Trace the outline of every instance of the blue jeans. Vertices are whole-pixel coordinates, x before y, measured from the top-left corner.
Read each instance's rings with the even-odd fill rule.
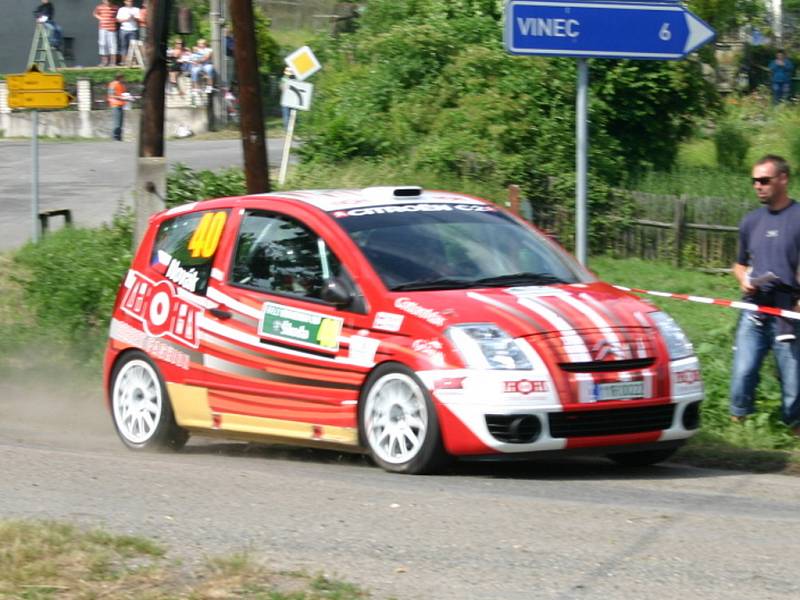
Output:
[[[783,342],[775,341],[775,317],[764,315],[754,318],[755,313],[746,311],[741,314],[735,340],[735,350],[731,383],[730,413],[735,416],[745,416],[754,413],[755,392],[758,385],[760,368],[768,352],[772,349],[777,363],[782,395],[782,420],[788,425],[794,425],[800,418],[800,328],[796,321],[792,321],[798,339],[792,342]]]
[[[791,94],[791,82],[772,82],[773,99],[773,103],[777,104],[783,101],[789,101]]]
[[[124,118],[123,107],[111,107],[112,117],[112,139],[119,141],[122,141],[123,128]]]

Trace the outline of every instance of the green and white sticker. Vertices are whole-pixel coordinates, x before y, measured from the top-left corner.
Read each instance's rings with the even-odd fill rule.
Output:
[[[259,328],[259,333],[263,336],[297,343],[307,346],[332,351],[337,351],[339,347],[339,337],[344,321],[340,318],[273,303],[265,303]]]

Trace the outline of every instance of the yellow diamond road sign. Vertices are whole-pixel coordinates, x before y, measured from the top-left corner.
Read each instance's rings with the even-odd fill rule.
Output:
[[[8,104],[10,108],[57,109],[67,107],[72,98],[64,89],[64,78],[62,74],[42,73],[33,65],[28,72],[21,74],[7,75],[6,80],[9,93]]]
[[[285,61],[297,79],[302,81],[309,77],[320,69],[321,65],[316,57],[308,46],[303,46],[286,57]]]

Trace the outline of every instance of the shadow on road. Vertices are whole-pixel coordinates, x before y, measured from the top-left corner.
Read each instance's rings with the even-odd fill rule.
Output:
[[[546,458],[535,458],[528,460],[495,460],[465,459],[455,460],[434,477],[445,477],[509,479],[555,481],[584,480],[649,480],[717,477],[738,472],[693,467],[671,461],[647,467],[626,467],[620,466],[602,457],[571,457],[555,458],[551,456]],[[349,467],[364,467],[381,471],[366,455],[340,452],[332,450],[240,442],[218,442],[212,439],[199,437],[193,439],[181,452],[185,454],[237,456],[259,459],[293,461],[320,464],[336,464]]]

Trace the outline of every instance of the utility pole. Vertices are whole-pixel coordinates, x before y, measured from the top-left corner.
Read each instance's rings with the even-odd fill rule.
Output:
[[[223,109],[224,104],[221,92],[221,88],[226,85],[225,60],[225,51],[221,31],[224,20],[221,8],[221,0],[210,0],[210,11],[209,15],[211,34],[211,40],[212,58],[214,69],[216,76],[216,87],[218,89],[209,96],[209,100],[212,104],[214,119],[215,123],[225,122],[226,115]]]
[[[239,84],[240,128],[242,139],[247,192],[251,194],[270,192],[264,125],[255,36],[252,0],[230,0],[230,12],[234,35],[234,54]]]
[[[166,56],[172,0],[151,0],[149,5],[147,29],[148,35],[146,42],[146,69],[140,123],[139,144],[136,177],[133,196],[136,219],[134,227],[134,247],[138,244],[146,229],[149,216],[165,207],[166,189],[166,166],[164,135],[165,107],[165,89],[167,78],[167,69]]]

